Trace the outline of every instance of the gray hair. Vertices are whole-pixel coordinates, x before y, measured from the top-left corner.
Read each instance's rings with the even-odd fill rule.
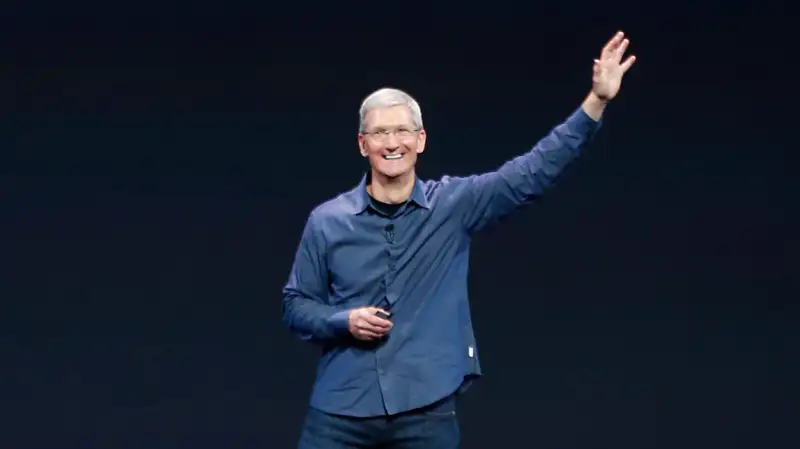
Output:
[[[368,112],[374,109],[384,108],[401,105],[407,106],[410,110],[415,127],[419,129],[423,128],[422,114],[421,109],[417,101],[411,96],[402,90],[391,88],[382,88],[368,95],[362,103],[359,111],[360,119],[359,132],[364,132],[366,124],[365,119]]]

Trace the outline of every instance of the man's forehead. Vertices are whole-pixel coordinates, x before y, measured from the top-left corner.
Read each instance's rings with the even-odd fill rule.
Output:
[[[369,125],[373,127],[384,126],[412,125],[413,120],[411,112],[407,106],[401,105],[382,108],[378,108],[371,111],[367,114],[367,121]]]

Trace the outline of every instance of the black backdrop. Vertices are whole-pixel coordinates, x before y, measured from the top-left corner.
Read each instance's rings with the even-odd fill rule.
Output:
[[[315,350],[291,337],[280,322],[281,292],[306,213],[316,204],[357,183],[365,168],[355,145],[358,103],[369,91],[387,85],[406,89],[420,100],[431,140],[420,166],[421,176],[460,175],[491,169],[530,146],[578,106],[589,87],[591,60],[616,29],[627,30],[639,60],[631,71],[597,141],[548,196],[501,227],[474,240],[470,294],[486,376],[461,402],[465,447],[618,448],[790,447],[797,421],[796,298],[790,261],[797,253],[794,176],[796,72],[788,23],[779,7],[727,3],[722,6],[573,1],[554,4],[505,4],[477,7],[452,2],[376,4],[219,4],[12,2],[2,7],[0,94],[0,186],[1,402],[0,447],[11,449],[289,448],[295,444],[314,372]]]

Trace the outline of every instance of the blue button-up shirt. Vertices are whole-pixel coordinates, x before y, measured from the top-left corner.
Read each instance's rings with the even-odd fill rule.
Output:
[[[283,319],[290,329],[304,340],[318,343],[323,349],[309,405],[324,412],[359,417],[393,414],[426,406],[465,387],[471,379],[482,375],[470,314],[467,287],[470,236],[505,217],[543,193],[588,142],[599,125],[580,108],[526,153],[509,161],[495,171],[467,177],[445,176],[438,180],[417,180],[410,199],[392,218],[381,214],[369,204],[366,175],[357,187],[317,206],[309,215],[284,292]],[[357,342],[348,332],[348,310],[368,306],[390,309],[394,326],[387,337],[376,343]]]

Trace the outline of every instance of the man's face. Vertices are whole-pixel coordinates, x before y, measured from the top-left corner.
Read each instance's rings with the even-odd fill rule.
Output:
[[[373,170],[388,178],[394,178],[404,175],[413,171],[418,155],[424,151],[426,135],[424,130],[416,130],[410,109],[404,105],[390,107],[371,110],[365,118],[365,131],[359,135],[359,145],[362,156],[367,157]]]

